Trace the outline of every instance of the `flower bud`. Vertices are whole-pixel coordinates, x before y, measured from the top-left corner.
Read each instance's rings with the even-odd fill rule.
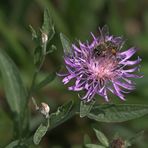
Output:
[[[46,118],[48,118],[50,110],[50,107],[48,106],[49,105],[43,102],[41,103],[40,112],[44,115],[45,115]]]
[[[47,34],[42,32],[42,43],[45,44],[47,43],[48,39],[48,35]]]
[[[115,139],[114,139],[111,144],[111,148],[125,148],[125,143],[123,139],[119,138]]]

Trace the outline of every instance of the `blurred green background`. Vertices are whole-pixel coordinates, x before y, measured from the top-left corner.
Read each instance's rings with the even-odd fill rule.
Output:
[[[27,87],[31,82],[34,69],[33,60],[32,56],[35,45],[32,40],[29,25],[31,25],[38,30],[42,23],[43,10],[46,6],[50,10],[55,26],[56,34],[50,43],[58,46],[56,51],[47,56],[45,63],[42,69],[42,72],[39,76],[38,81],[40,80],[50,72],[54,71],[58,65],[63,65],[63,52],[59,36],[60,31],[61,32],[68,36],[74,43],[79,39],[83,41],[87,40],[91,41],[90,31],[97,35],[98,33],[98,26],[102,27],[106,23],[110,29],[110,33],[118,36],[122,36],[127,40],[124,49],[134,45],[142,49],[137,53],[142,59],[141,70],[144,75],[144,78],[137,80],[137,89],[126,97],[127,101],[125,102],[121,102],[116,98],[112,98],[112,102],[119,103],[135,103],[148,104],[148,0],[70,0],[0,0],[0,48],[4,48],[19,68],[23,80]],[[94,124],[111,139],[116,132],[124,138],[130,137],[143,129],[145,132],[142,138],[141,138],[131,147],[136,148],[148,148],[148,116],[122,123],[106,124],[108,123],[99,123],[86,119],[81,119],[77,116],[47,133],[43,139],[39,147],[44,148],[65,147],[63,148],[78,147],[82,145],[85,132],[90,136],[94,143],[96,142],[96,138],[91,126]],[[63,86],[59,78],[56,78],[55,80],[36,94],[37,103],[43,101],[49,103],[52,112],[59,105],[70,99],[77,98],[77,93],[67,91],[67,86]],[[1,78],[0,76],[0,148],[9,143],[12,137],[12,122],[10,118],[10,112],[6,101]],[[32,109],[32,123],[31,125],[33,129],[38,125],[38,115],[34,113],[33,107],[30,105]],[[98,97],[99,102],[103,102],[101,98]]]

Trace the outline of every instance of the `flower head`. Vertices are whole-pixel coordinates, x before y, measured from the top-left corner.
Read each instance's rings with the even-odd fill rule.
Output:
[[[111,92],[120,98],[120,99],[125,100],[124,93],[127,93],[134,89],[135,89],[135,83],[128,78],[140,78],[141,76],[132,73],[135,72],[140,68],[137,64],[139,64],[141,60],[139,57],[135,60],[129,60],[134,55],[138,48],[132,47],[125,51],[121,51],[122,45],[123,47],[124,42],[122,38],[109,35],[107,25],[100,29],[100,36],[96,37],[91,33],[93,40],[91,43],[83,43],[79,42],[79,47],[73,44],[70,52],[64,52],[64,59],[68,73],[60,76],[64,76],[63,83],[66,84],[73,79],[76,83],[72,86],[68,87],[69,90],[75,91],[79,91],[84,90],[86,93],[81,99],[87,102],[91,101],[94,97],[97,94],[103,97],[107,101],[109,101],[108,92]]]

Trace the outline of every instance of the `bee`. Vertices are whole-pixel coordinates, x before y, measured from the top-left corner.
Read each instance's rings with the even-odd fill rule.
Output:
[[[101,56],[104,50],[104,46],[105,45],[101,44],[99,45],[93,49],[93,52],[95,56]]]
[[[116,44],[111,41],[107,41],[106,44],[107,46],[107,50],[112,53],[112,55],[116,56],[117,50],[117,46],[115,45]]]
[[[106,56],[106,55],[111,53],[112,55],[116,56],[117,48],[117,46],[111,41],[106,41],[106,36],[110,36],[109,35],[108,27],[105,25],[101,30],[99,27],[100,33],[100,44],[96,47],[95,47],[93,51],[95,56],[104,56],[102,57]]]
[[[113,42],[109,41],[105,42],[107,43],[103,43],[99,45],[95,48],[93,50],[94,55],[98,57],[98,56],[102,56],[103,57],[109,54],[113,54],[111,55],[116,56],[117,51],[117,47]]]

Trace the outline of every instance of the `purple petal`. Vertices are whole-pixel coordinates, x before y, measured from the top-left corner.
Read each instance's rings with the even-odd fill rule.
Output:
[[[89,89],[86,94],[86,95],[81,98],[83,100],[88,99],[86,98],[90,98],[89,97],[92,93],[92,89]]]
[[[83,87],[71,86],[67,88],[69,89],[67,90],[78,91],[83,90]]]
[[[104,91],[105,87],[104,85],[99,91],[100,94]]]
[[[119,54],[123,59],[124,62],[126,60],[133,56],[138,49],[133,47],[131,48],[126,51],[122,52]]]
[[[135,88],[135,86],[127,84],[128,83],[125,83],[117,81],[117,82],[114,83],[126,89],[130,90],[134,90]]]
[[[91,36],[93,37],[94,41],[98,42],[97,41],[97,39],[91,31]]]
[[[113,38],[113,36],[106,36],[106,40],[109,41],[111,41]]]
[[[81,53],[81,51],[76,45],[72,44],[72,46],[74,49],[76,51],[80,53]]]
[[[64,59],[65,63],[66,64],[71,66],[73,64],[70,58],[69,57],[65,57]]]
[[[124,77],[121,78],[129,84],[133,84],[131,85],[135,84],[130,80]]]
[[[140,76],[135,74],[123,73],[123,76],[127,78],[142,78],[144,76]]]
[[[87,81],[83,81],[80,79],[78,80],[76,80],[75,85],[75,86],[80,87],[83,85],[84,87],[86,82]],[[82,81],[82,82],[81,83],[81,81]]]
[[[57,76],[64,77],[70,75],[68,74],[56,73]]]
[[[75,77],[74,75],[70,75],[66,77],[61,81],[65,84],[67,84],[71,79]]]
[[[87,47],[90,49],[94,49],[97,45],[98,47],[98,42],[94,41]]]
[[[74,71],[68,66],[66,66],[67,69],[70,74],[74,74]]]
[[[129,69],[125,70],[122,70],[122,72],[127,73],[135,72],[135,71],[139,70],[139,66]]]
[[[87,48],[80,40],[79,42],[80,48],[82,49],[86,49]]]
[[[123,100],[125,100],[124,95],[120,93],[121,89],[114,83],[113,84],[115,91],[114,93],[118,96]]]
[[[108,90],[104,89],[104,93],[103,94],[106,102],[110,102],[109,101],[107,94],[107,91]]]
[[[122,61],[118,64],[122,64],[130,66],[133,65],[139,64],[141,62],[141,58],[138,57],[138,59],[133,61]]]

